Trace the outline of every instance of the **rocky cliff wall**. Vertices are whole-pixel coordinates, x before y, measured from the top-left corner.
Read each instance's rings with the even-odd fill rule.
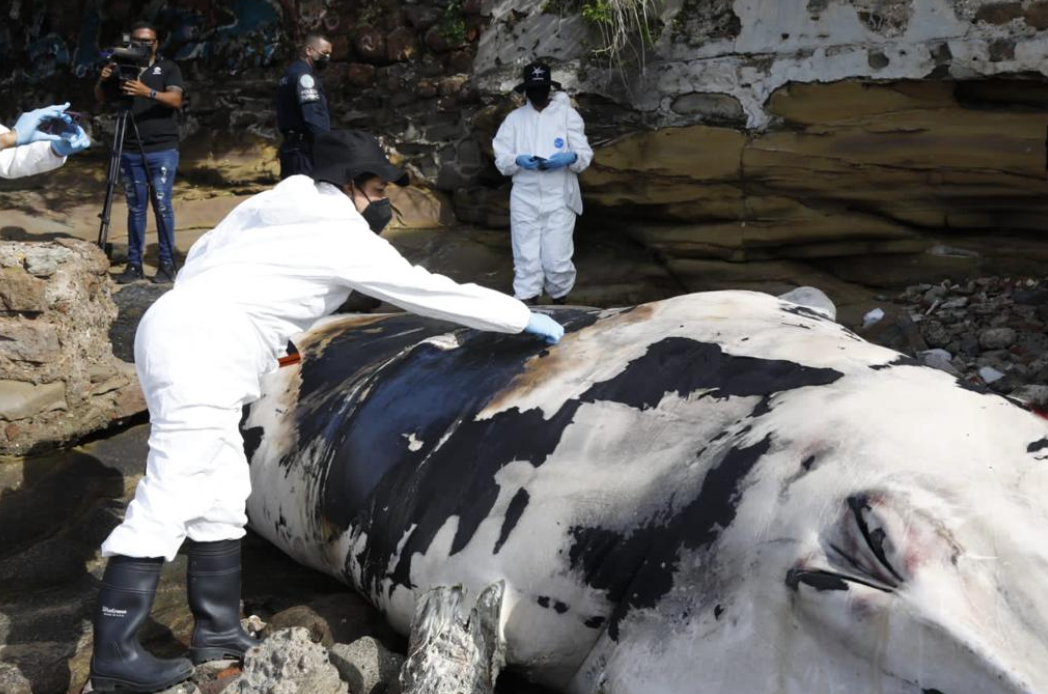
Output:
[[[787,85],[845,81],[954,80],[966,81],[1018,75],[1038,81],[1047,73],[1044,59],[1048,49],[1048,3],[1044,0],[701,0],[667,0],[653,5],[661,11],[653,24],[655,36],[646,53],[644,70],[628,70],[624,80],[619,72],[603,69],[593,58],[598,46],[592,24],[570,10],[587,2],[542,3],[545,13],[533,13],[536,3],[526,0],[498,0],[491,8],[492,24],[481,40],[474,70],[481,89],[500,92],[513,84],[517,77],[516,62],[524,51],[546,56],[568,67],[562,80],[574,91],[604,95],[642,114],[648,127],[663,127],[717,121],[763,130],[779,124],[770,103],[774,94]],[[549,13],[555,7],[566,14]]]
[[[890,286],[974,272],[1025,272],[1040,267],[1045,259],[1045,126],[1048,121],[1048,0],[668,0],[660,5],[644,60],[610,68],[601,55],[599,29],[581,13],[594,0],[386,0],[376,3],[256,0],[209,3],[81,0],[79,5],[8,3],[8,41],[0,45],[8,87],[25,106],[68,94],[85,103],[97,54],[121,24],[144,12],[160,23],[170,53],[182,62],[189,79],[182,167],[186,181],[251,190],[273,183],[275,168],[272,86],[301,32],[319,28],[334,37],[336,61],[324,76],[338,126],[369,128],[381,133],[415,180],[452,197],[459,220],[490,226],[507,225],[508,187],[491,163],[490,140],[503,116],[517,103],[508,95],[523,63],[537,56],[549,60],[582,111],[598,155],[583,181],[589,227],[628,235],[661,254],[686,287],[703,290],[737,275],[778,277],[814,270],[852,281]],[[109,120],[97,115],[92,124],[103,137]]]

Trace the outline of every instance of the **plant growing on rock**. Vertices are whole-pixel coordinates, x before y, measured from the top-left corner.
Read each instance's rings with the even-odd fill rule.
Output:
[[[623,66],[628,62],[626,58],[631,55],[643,66],[645,49],[659,33],[660,23],[658,16],[658,6],[662,0],[582,0],[580,14],[585,21],[599,31],[602,45],[593,49],[593,54],[599,58],[606,58],[609,64]]]
[[[587,25],[595,29],[599,35],[599,42],[590,51],[592,56],[610,66],[624,67],[634,59],[643,66],[645,48],[652,43],[661,30],[661,21],[658,15],[662,0],[544,0],[539,12],[557,14],[563,16],[576,14],[582,18]],[[589,44],[583,40],[584,46]]]
[[[447,42],[449,46],[460,46],[466,43],[467,35],[466,23],[463,14],[461,6],[458,2],[452,2],[446,8],[440,24],[439,32],[441,37]]]

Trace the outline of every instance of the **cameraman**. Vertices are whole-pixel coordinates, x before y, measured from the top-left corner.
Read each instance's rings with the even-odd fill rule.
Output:
[[[179,157],[178,149],[179,137],[177,114],[183,103],[183,82],[180,69],[175,63],[158,56],[157,30],[148,22],[138,22],[131,27],[131,46],[148,49],[148,64],[137,69],[137,78],[119,73],[129,68],[111,63],[104,68],[94,90],[98,102],[123,100],[125,109],[129,103],[132,118],[142,142],[136,138],[134,126],[127,129],[121,159],[121,172],[128,208],[128,260],[126,268],[115,278],[119,285],[143,279],[142,262],[150,182],[154,193],[153,206],[157,223],[159,247],[159,265],[153,283],[171,283],[175,277],[174,250],[174,217],[171,198]]]
[[[65,111],[70,104],[50,106],[23,113],[11,131],[0,124],[0,178],[17,178],[46,172],[60,167],[69,155],[82,151],[90,146],[90,139]],[[56,120],[60,128],[49,128]]]

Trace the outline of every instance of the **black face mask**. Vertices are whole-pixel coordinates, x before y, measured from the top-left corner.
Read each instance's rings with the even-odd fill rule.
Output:
[[[136,40],[132,39],[131,43],[133,47],[146,49],[149,53],[151,58],[155,58],[156,54],[155,45],[156,47],[155,41],[145,40]]]
[[[393,213],[390,200],[388,198],[372,201],[369,198],[369,203],[362,213],[363,218],[367,221],[370,228],[375,234],[380,234],[392,219]]]
[[[550,95],[550,87],[537,87],[527,89],[525,93],[530,103],[536,107],[543,107],[548,104]]]
[[[321,72],[326,69],[330,62],[330,56],[326,55],[321,55],[313,60],[313,66],[316,71]]]

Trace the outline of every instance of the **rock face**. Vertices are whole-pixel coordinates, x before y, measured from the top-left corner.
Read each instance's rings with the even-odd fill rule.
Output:
[[[518,80],[522,53],[545,56],[570,68],[586,64],[587,70],[565,69],[562,81],[573,91],[604,95],[640,112],[651,126],[662,127],[715,120],[740,120],[750,129],[764,130],[775,121],[769,98],[786,85],[845,81],[954,80],[966,81],[1010,75],[1029,77],[1046,74],[1042,59],[1048,39],[1044,34],[1047,4],[1040,0],[1013,2],[998,0],[725,0],[672,0],[654,8],[653,38],[644,61],[646,69],[629,72],[624,81],[592,60],[595,27],[576,16],[555,14],[556,5],[546,5],[546,12],[526,13],[527,0],[495,0],[491,11],[493,23],[481,39],[474,66],[481,88],[504,92]]]
[[[0,449],[0,455],[17,454],[77,438],[144,409],[133,368],[113,356],[108,333],[116,314],[107,273],[108,261],[96,247],[83,241],[61,239],[48,243],[0,242]]]
[[[329,34],[335,47],[334,62],[323,76],[336,126],[366,128],[380,133],[415,181],[439,192],[404,198],[400,217],[416,227],[446,222],[449,196],[460,221],[507,227],[508,185],[492,164],[491,138],[505,114],[521,102],[510,92],[524,63],[538,55],[554,64],[555,77],[574,95],[598,154],[582,181],[586,212],[579,225],[629,238],[661,256],[681,286],[693,291],[756,284],[774,290],[838,280],[891,287],[983,274],[1032,274],[1045,260],[1044,126],[1048,109],[1048,2],[1037,0],[672,0],[657,4],[642,68],[630,52],[613,70],[601,55],[600,17],[580,15],[578,3],[499,0],[484,3],[392,0],[374,6],[348,3],[236,3],[219,0],[207,12],[171,2],[151,3],[146,13],[160,24],[166,52],[181,63],[189,80],[180,176],[187,181],[254,191],[276,180],[274,85],[294,52],[294,36],[316,28]],[[11,11],[13,42],[0,53],[7,85],[35,104],[59,92],[87,105],[95,56],[130,18],[129,9],[104,4],[46,11],[23,5]],[[104,142],[112,117],[95,114],[92,124]]]
[[[645,68],[619,76],[592,59],[593,27],[572,16],[524,15],[524,2],[504,0],[493,5],[491,25],[480,41],[473,75],[481,93],[502,93],[516,83],[523,53],[554,57],[562,64],[553,71],[577,96],[592,139],[603,143],[582,182],[588,212],[582,223],[621,231],[663,255],[680,281],[693,290],[717,288],[719,275],[741,280],[818,272],[866,285],[900,287],[916,282],[997,273],[1036,273],[1045,256],[1044,134],[1048,97],[1044,77],[1046,3],[943,0],[748,0],[744,2],[670,2],[662,5],[661,28],[645,56]]]
[[[676,262],[685,276],[689,259],[738,263],[790,259],[866,285],[896,287],[919,281],[1000,272],[1036,272],[1036,265],[1048,259],[1048,246],[1020,240],[1040,238],[1048,223],[1048,197],[1043,178],[1044,116],[1017,105],[1039,91],[1036,86],[1004,81],[979,85],[915,82],[869,85],[849,81],[826,85],[791,85],[774,94],[768,103],[780,126],[773,130],[747,134],[723,127],[696,125],[628,135],[604,147],[583,179],[589,213]],[[1016,253],[1017,246],[1030,247],[1031,255]]]

